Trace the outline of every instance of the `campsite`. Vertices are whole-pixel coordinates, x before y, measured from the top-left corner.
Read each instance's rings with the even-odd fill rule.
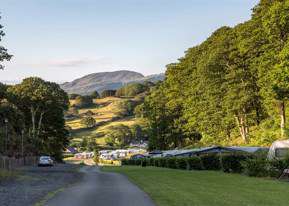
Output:
[[[0,0],[0,206],[251,206],[289,206],[289,201],[289,29],[289,0],[118,0],[41,0]]]

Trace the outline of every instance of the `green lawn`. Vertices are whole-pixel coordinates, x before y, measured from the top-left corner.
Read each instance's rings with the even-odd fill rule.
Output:
[[[124,166],[122,167],[106,167],[102,169],[105,171],[122,173],[128,176],[131,181],[135,183],[146,192],[150,195],[152,199],[156,202],[158,206],[268,206],[289,206],[289,183],[262,179],[248,177],[236,174],[228,174],[220,172],[208,171],[187,171],[148,167],[144,168],[133,166]]]

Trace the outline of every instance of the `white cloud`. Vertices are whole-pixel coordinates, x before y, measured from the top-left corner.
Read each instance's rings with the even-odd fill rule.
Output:
[[[49,68],[79,68],[91,66],[96,67],[107,67],[111,66],[111,62],[109,58],[102,57],[98,58],[88,58],[85,57],[81,58],[76,58],[58,59],[54,59],[42,61],[41,62],[25,63],[26,65],[34,67]]]

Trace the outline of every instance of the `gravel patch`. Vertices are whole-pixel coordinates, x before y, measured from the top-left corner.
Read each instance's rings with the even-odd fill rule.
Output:
[[[27,167],[19,169],[19,175],[12,179],[0,182],[0,206],[31,206],[35,204],[45,197],[49,192],[54,191],[58,189],[77,182],[82,178],[82,174],[78,170],[79,166],[75,165],[67,164],[59,164],[52,167]]]

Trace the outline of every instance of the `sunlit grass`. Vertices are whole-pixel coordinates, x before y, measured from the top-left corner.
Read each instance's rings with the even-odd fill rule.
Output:
[[[158,206],[243,206],[287,206],[289,201],[288,188],[288,183],[274,180],[268,180],[257,178],[253,178],[236,174],[228,174],[220,172],[206,171],[188,171],[159,168],[150,167],[144,168],[135,166],[125,166],[121,167],[105,167],[103,170],[111,172],[116,172],[124,174],[128,176],[130,180],[137,184],[141,188],[151,196]]]

